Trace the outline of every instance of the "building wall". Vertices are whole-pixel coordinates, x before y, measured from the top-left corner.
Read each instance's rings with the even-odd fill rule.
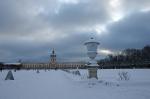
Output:
[[[57,69],[70,68],[84,68],[85,64],[80,63],[82,64],[77,63],[79,64],[70,64],[72,63],[68,64],[65,64],[61,63],[63,64],[59,64],[55,63],[57,64],[45,63],[23,63],[22,66],[22,68],[27,69],[54,69],[59,68]]]

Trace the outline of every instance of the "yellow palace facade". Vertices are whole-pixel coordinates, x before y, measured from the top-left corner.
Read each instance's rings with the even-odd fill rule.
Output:
[[[79,62],[71,62],[65,63],[67,62],[63,63],[58,63],[56,59],[56,55],[54,49],[53,50],[50,56],[50,62],[48,63],[22,63],[22,68],[27,69],[59,69],[74,68],[85,68],[85,63]]]

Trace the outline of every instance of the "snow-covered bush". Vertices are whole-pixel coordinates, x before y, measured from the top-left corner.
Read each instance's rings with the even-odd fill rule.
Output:
[[[128,73],[129,72],[125,72],[123,71],[118,73],[119,79],[120,80],[129,80],[130,78],[130,77]]]
[[[40,73],[38,69],[36,72],[36,73]]]
[[[111,82],[105,82],[104,84],[107,86],[111,86],[112,85]]]
[[[80,76],[81,75],[79,71],[80,70],[77,70],[72,72],[74,75],[79,75]]]

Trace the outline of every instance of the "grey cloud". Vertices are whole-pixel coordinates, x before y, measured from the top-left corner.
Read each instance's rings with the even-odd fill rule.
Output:
[[[52,3],[54,3],[54,0],[46,0],[43,2],[40,0],[29,0],[31,1],[23,0],[18,0],[20,1],[12,0],[1,0],[0,3],[0,34],[3,35],[9,35],[7,36],[16,35],[27,35],[32,33],[36,33],[37,31],[42,29],[46,27],[46,23],[42,21],[41,17],[39,17],[40,10],[40,6],[42,8],[45,4],[45,8],[47,6],[46,3],[49,3],[49,5],[56,5]],[[50,6],[49,9],[52,9]]]
[[[101,0],[101,3],[98,3],[98,0],[90,0],[92,1],[85,2],[81,2],[77,4],[64,4],[59,8],[58,13],[52,14],[51,16],[51,13],[47,15],[43,15],[44,19],[49,22],[50,26],[56,29],[58,28],[63,30],[67,30],[71,29],[74,30],[74,29],[83,27],[92,26],[97,24],[106,22],[106,21],[109,17],[109,15],[106,7],[103,0]]]
[[[145,8],[149,8],[150,4],[150,1],[148,0],[122,0],[120,1],[122,5],[122,10],[127,13],[131,13],[135,11],[138,11]]]
[[[62,33],[69,32],[73,32],[77,29],[80,30],[80,28],[90,28],[90,27],[99,23],[104,23],[109,17],[109,15],[106,6],[106,0],[87,0],[86,2],[81,1],[80,0],[78,4],[70,4],[62,3],[62,4],[57,0],[47,0],[43,1],[39,0],[32,0],[28,1],[24,0],[17,1],[13,0],[7,0],[3,1],[0,1],[0,34],[3,35],[9,35],[7,36],[16,35],[20,35],[22,36],[36,33],[36,32],[46,29],[44,28],[50,29],[54,32],[60,34],[60,32]],[[54,13],[57,8],[59,8],[60,5],[59,13],[58,14]]]
[[[125,18],[117,22],[115,22],[111,24],[107,27],[109,32],[110,33],[106,36],[104,36],[100,39],[104,42],[104,46],[109,48],[112,49],[117,49],[134,48],[141,48],[147,44],[150,44],[150,38],[149,40],[150,34],[150,25],[149,27],[150,19],[150,12],[137,12],[135,13],[130,15],[125,17]]]

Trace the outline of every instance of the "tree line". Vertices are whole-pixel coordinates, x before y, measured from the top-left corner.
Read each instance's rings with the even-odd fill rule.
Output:
[[[144,64],[148,64],[146,65],[150,64],[150,45],[147,45],[141,49],[130,48],[123,50],[118,54],[110,54],[105,58],[99,61],[98,62],[99,65],[133,65]]]

